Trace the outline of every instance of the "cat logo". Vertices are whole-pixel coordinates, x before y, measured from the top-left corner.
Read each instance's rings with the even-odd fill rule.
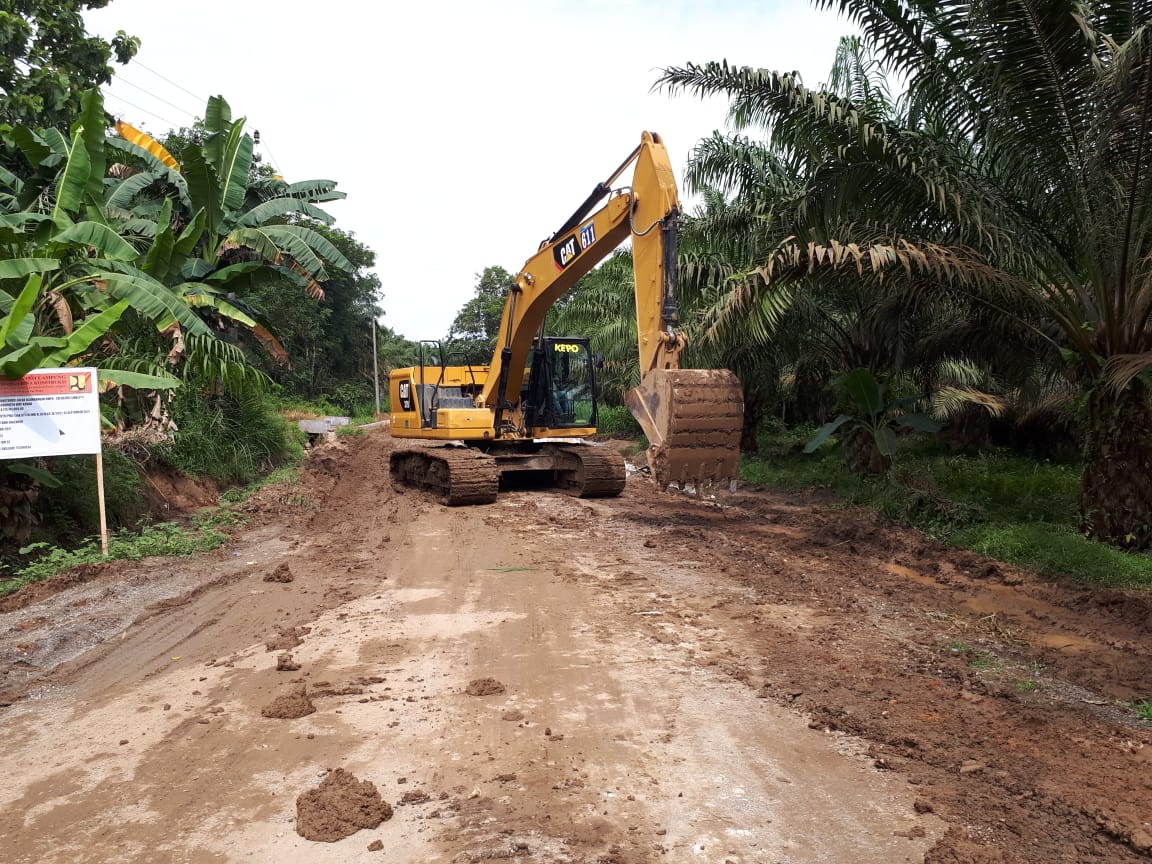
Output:
[[[411,385],[409,381],[401,381],[399,384],[399,396],[402,410],[406,412],[414,409],[411,391]]]
[[[582,250],[578,244],[577,235],[571,234],[560,243],[554,247],[554,259],[558,270],[562,270],[566,267],[579,255]]]
[[[82,373],[80,374],[70,374],[68,377],[68,388],[69,392],[89,392],[89,373]]]

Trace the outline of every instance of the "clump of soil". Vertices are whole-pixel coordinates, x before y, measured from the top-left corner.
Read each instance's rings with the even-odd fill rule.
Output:
[[[515,709],[504,712],[501,720],[513,722],[518,722],[524,720],[525,716],[521,711]]]
[[[278,628],[277,635],[265,643],[267,651],[282,651],[297,647],[302,644],[304,636],[312,632],[310,627],[290,627],[288,628]]]
[[[362,829],[373,829],[394,815],[391,806],[383,800],[376,786],[369,781],[362,781],[340,767],[328,774],[317,787],[301,794],[297,799],[296,831],[305,839],[322,842],[335,842],[351,835]]]
[[[426,803],[431,800],[431,796],[422,790],[417,789],[404,793],[399,803],[403,805],[418,804]]]
[[[316,709],[307,693],[306,686],[302,685],[290,693],[282,695],[261,710],[262,716],[275,719],[297,719],[314,713]]]
[[[379,840],[375,840],[367,846],[367,851],[379,851],[383,850],[383,843]]]
[[[263,577],[263,582],[290,583],[294,581],[294,577],[287,563],[285,561]]]
[[[284,652],[277,657],[276,671],[297,671],[301,668],[300,664],[293,659],[292,654],[288,652]]]
[[[489,677],[474,680],[469,683],[465,691],[468,695],[475,696],[483,696],[501,694],[506,692],[505,686],[497,680]]]

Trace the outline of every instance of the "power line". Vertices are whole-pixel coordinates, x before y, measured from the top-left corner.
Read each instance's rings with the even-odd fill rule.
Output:
[[[183,107],[175,104],[130,81],[118,74],[115,78],[113,83],[122,83],[139,91],[181,112],[190,116],[195,119],[195,113],[189,111]]]
[[[204,98],[159,72],[144,64],[137,59],[133,57],[132,64],[141,68],[203,103],[208,102]],[[196,114],[189,112],[177,105],[117,75],[117,80],[121,80],[126,84],[178,110],[195,118]],[[277,160],[268,143],[264,141],[262,145],[267,150],[270,161],[277,174],[282,174]],[[245,120],[243,127],[258,136],[258,130]],[[171,121],[165,121],[176,127],[180,124],[171,124]],[[156,117],[155,113],[149,115]]]
[[[108,92],[106,95],[119,101],[145,114],[161,121],[166,124],[172,129],[180,128],[180,124],[163,117],[137,105],[112,92]]]
[[[170,79],[142,63],[139,59],[133,58],[131,62],[134,67],[139,67],[172,85],[201,102],[206,102],[207,100]]]
[[[140,66],[140,67],[196,99],[202,103],[206,103],[207,99],[182,86],[169,78],[154,70],[133,58],[132,62],[133,66]],[[180,110],[195,116],[192,112],[188,112],[168,101],[134,84],[125,80],[126,83]],[[250,123],[245,122],[243,127],[253,132],[257,131]],[[121,78],[118,74],[117,79]]]

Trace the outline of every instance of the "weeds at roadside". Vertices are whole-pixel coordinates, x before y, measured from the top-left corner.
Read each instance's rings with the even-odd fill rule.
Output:
[[[968,662],[968,667],[975,670],[992,670],[999,669],[1002,665],[1000,660],[989,651],[981,650],[972,651],[971,658]]]
[[[1146,721],[1152,721],[1152,698],[1148,698],[1130,703],[1138,719]]]
[[[301,467],[298,462],[280,466],[262,478],[245,486],[228,490],[220,496],[221,503],[232,504],[242,503],[264,487],[275,484],[294,484],[299,480]]]
[[[1019,692],[1033,692],[1039,689],[1039,683],[1032,679],[1023,679],[1015,682],[1014,689]]]
[[[801,453],[808,430],[797,428],[761,437],[759,457],[742,459],[740,475],[744,481],[785,489],[822,489],[849,503],[873,508],[894,522],[918,528],[939,541],[1004,561],[1102,586],[1152,588],[1152,556],[1124,551],[1087,538],[1080,533],[1078,510],[1080,465],[1038,460],[1006,451],[963,452],[937,441],[901,442],[890,478],[859,477],[846,469],[838,451],[822,450],[808,456]]]
[[[73,549],[65,549],[43,542],[31,544],[20,549],[20,555],[38,554],[35,559],[22,565],[0,566],[0,597],[10,594],[26,584],[51,578],[68,569],[87,564],[98,564],[113,560],[134,560],[157,556],[186,556],[214,550],[228,540],[229,532],[247,524],[250,517],[228,505],[242,503],[261,489],[272,484],[294,485],[300,478],[299,461],[278,467],[262,478],[242,488],[229,490],[221,496],[222,506],[203,508],[191,516],[188,525],[170,522],[146,525],[134,531],[122,529],[110,534],[108,558],[101,554],[99,538],[89,538]],[[303,508],[317,509],[319,505],[312,499],[287,489],[280,500]]]
[[[228,534],[207,524],[189,529],[175,523],[161,523],[144,527],[137,532],[119,531],[110,536],[108,558],[102,555],[98,538],[92,538],[76,549],[67,550],[56,547],[44,549],[42,555],[34,561],[22,567],[15,568],[6,579],[0,572],[0,596],[6,596],[26,584],[54,577],[65,570],[86,564],[97,564],[112,560],[135,560],[156,556],[186,556],[215,549],[228,540]],[[23,554],[40,550],[48,544],[34,544],[21,550]]]

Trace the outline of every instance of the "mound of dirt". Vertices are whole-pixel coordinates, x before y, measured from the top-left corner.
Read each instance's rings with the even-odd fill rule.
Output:
[[[322,842],[335,842],[364,829],[373,829],[394,815],[391,806],[383,800],[376,786],[369,781],[362,781],[340,767],[328,774],[318,786],[300,795],[297,799],[296,831],[306,839]]]
[[[277,656],[277,660],[276,671],[298,671],[301,667],[299,663],[294,660],[290,652],[285,652]]]
[[[297,719],[314,713],[316,709],[307,693],[306,687],[302,685],[290,693],[282,695],[261,710],[262,716],[275,719]]]
[[[273,570],[263,577],[263,582],[290,583],[294,581],[294,577],[290,569],[288,564],[285,562],[280,564]]]
[[[282,651],[297,647],[302,644],[303,637],[311,632],[311,627],[290,627],[288,628],[279,628],[276,636],[265,643],[267,651]]]
[[[465,691],[468,695],[475,696],[483,696],[501,694],[505,693],[506,689],[504,685],[496,679],[488,677],[474,680],[469,683]]]

